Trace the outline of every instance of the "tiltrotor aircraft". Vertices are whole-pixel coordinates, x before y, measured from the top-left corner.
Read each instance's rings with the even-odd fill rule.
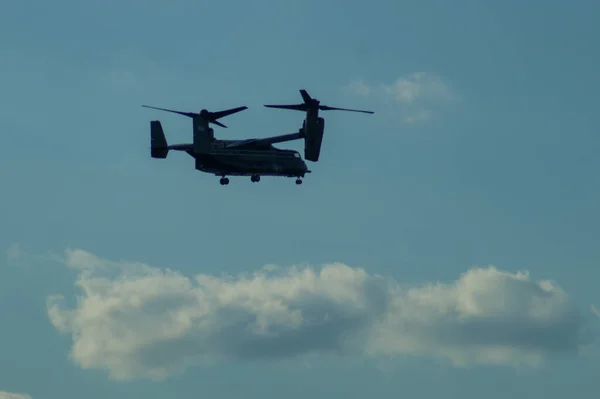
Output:
[[[319,100],[313,98],[304,90],[299,90],[304,102],[292,105],[266,105],[264,107],[303,111],[307,113],[302,126],[297,133],[287,134],[264,138],[253,138],[242,140],[221,140],[215,138],[214,131],[209,125],[210,123],[226,128],[218,119],[245,110],[246,106],[215,112],[210,112],[203,108],[199,113],[185,112],[143,105],[143,107],[175,113],[193,118],[193,144],[168,144],[160,120],[151,121],[151,157],[165,159],[170,150],[186,152],[195,159],[195,169],[220,176],[220,185],[229,185],[229,176],[250,176],[252,182],[258,182],[262,176],[273,176],[296,177],[296,184],[302,184],[302,178],[310,171],[298,152],[293,150],[275,148],[273,144],[295,140],[304,139],[305,146],[304,155],[306,160],[316,163],[319,159],[324,130],[324,119],[319,116],[319,111],[338,110],[373,114],[374,112],[354,109],[331,107],[320,104]]]

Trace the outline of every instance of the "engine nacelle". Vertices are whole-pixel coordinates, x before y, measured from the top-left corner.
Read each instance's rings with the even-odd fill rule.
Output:
[[[324,132],[324,126],[325,122],[322,117],[318,117],[315,123],[305,127],[305,159],[313,162],[317,162],[319,158]]]
[[[193,125],[193,145],[194,153],[199,154],[206,153],[210,153],[214,135],[214,130],[208,126],[208,123],[204,121],[199,118],[194,118]]]
[[[151,157],[161,159],[167,158],[169,150],[165,135],[160,121],[151,121]]]
[[[163,159],[167,158],[169,150],[164,148],[151,148],[151,156],[152,158]]]

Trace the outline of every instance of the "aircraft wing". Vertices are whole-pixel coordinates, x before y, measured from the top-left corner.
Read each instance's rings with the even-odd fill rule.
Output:
[[[227,143],[226,148],[232,148],[241,147],[255,143],[258,140],[256,139],[249,139],[245,140],[241,140],[229,143]]]
[[[291,133],[293,134],[288,134],[270,137],[264,138],[256,138],[244,140],[237,141],[233,143],[227,145],[227,148],[231,148],[240,147],[248,145],[258,146],[267,145],[283,142],[291,141],[300,139],[305,137],[300,133]]]
[[[166,147],[170,150],[181,151],[188,151],[192,149],[193,149],[193,144],[173,144],[175,145],[170,145]]]

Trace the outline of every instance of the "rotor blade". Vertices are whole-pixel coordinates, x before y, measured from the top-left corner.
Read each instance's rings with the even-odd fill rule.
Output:
[[[306,111],[307,109],[306,104],[294,104],[292,105],[264,105],[264,106],[269,108],[286,109],[291,110]]]
[[[338,110],[355,112],[359,112],[363,113],[374,114],[374,112],[372,111],[361,110],[355,109],[342,108],[326,106],[327,105],[322,105],[318,107],[320,108],[319,109],[324,111],[331,110]]]
[[[215,112],[210,112],[210,116],[213,121],[217,121],[216,120],[247,109],[249,107],[243,106],[239,107],[226,110]]]
[[[215,124],[224,128],[227,128],[227,126],[222,123],[218,121],[214,120],[215,121],[209,121],[214,124]]]
[[[175,113],[193,118],[198,115],[197,113],[185,112],[173,110],[162,108],[145,105],[142,105],[142,107],[144,107],[154,109],[161,110],[169,112]]]
[[[305,103],[310,103],[312,100],[311,96],[310,96],[306,90],[302,89],[300,90],[299,90],[302,97]]]

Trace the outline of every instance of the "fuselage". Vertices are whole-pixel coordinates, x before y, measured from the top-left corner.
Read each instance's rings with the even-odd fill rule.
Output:
[[[265,176],[303,177],[309,172],[306,164],[297,151],[291,150],[284,150],[276,148],[271,145],[258,147],[250,145],[246,146],[236,146],[232,148],[227,148],[228,141],[215,141],[210,152],[197,154],[190,151],[189,154],[195,158],[197,170],[221,176],[233,175],[244,176],[260,175]]]

